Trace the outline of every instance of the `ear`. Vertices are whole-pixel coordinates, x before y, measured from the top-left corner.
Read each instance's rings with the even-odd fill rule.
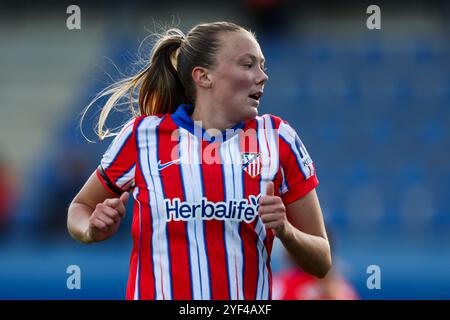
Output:
[[[192,73],[192,77],[195,84],[203,88],[210,88],[212,87],[211,76],[208,69],[201,67],[198,66],[193,68]]]

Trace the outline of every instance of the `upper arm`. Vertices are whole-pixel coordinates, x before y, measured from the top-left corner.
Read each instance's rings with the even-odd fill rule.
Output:
[[[326,231],[324,223],[323,216],[319,201],[317,195],[316,190],[314,189],[305,196],[286,205],[286,214],[288,219],[290,223],[298,229],[308,234],[319,236],[323,238],[327,239]]]
[[[279,129],[279,143],[280,165],[281,184],[280,185],[279,193],[285,205],[287,205],[305,196],[313,190],[319,183],[316,174],[316,168],[305,146],[294,129],[288,124],[288,123],[281,121]]]
[[[279,140],[281,171],[282,179],[280,189],[280,195],[286,207],[286,212],[289,222],[298,229],[308,234],[322,237],[327,239],[322,212],[315,188],[318,186],[319,182],[316,175],[316,168],[305,146],[294,129],[287,123],[287,122],[283,121],[280,123],[279,132],[280,140]]]
[[[136,119],[132,119],[123,126],[121,130],[112,141],[101,159],[99,167],[93,172],[77,195],[73,199],[72,203],[82,203],[94,209],[98,203],[102,203],[105,199],[118,197],[124,192],[130,190],[134,182],[135,169],[136,165],[136,146],[135,137],[133,133]]]
[[[80,203],[88,206],[93,209],[98,203],[102,203],[105,199],[117,197],[119,196],[114,194],[104,187],[97,174],[93,172],[79,192],[75,197],[71,203]]]
[[[128,122],[114,139],[104,154],[97,170],[97,176],[100,182],[109,190],[114,194],[119,195],[132,188],[134,182],[137,158],[137,149],[135,135],[135,129],[136,119],[133,119]]]

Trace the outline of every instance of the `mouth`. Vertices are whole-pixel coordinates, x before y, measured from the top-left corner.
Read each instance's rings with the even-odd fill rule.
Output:
[[[259,104],[259,101],[263,94],[263,91],[257,91],[257,92],[250,94],[249,97],[250,98],[253,100],[257,101]]]

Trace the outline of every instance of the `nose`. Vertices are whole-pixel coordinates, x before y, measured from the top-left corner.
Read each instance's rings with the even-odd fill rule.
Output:
[[[267,82],[269,78],[267,74],[262,69],[261,68],[260,73],[258,77],[258,80],[257,81],[258,85],[262,85],[266,83]]]

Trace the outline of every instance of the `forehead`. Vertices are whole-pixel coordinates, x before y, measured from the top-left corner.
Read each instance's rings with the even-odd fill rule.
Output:
[[[221,41],[221,47],[218,54],[219,58],[219,61],[224,60],[233,60],[250,56],[254,56],[259,60],[265,60],[258,42],[255,39],[250,33],[243,31],[237,32],[226,32],[220,35],[219,37]]]

